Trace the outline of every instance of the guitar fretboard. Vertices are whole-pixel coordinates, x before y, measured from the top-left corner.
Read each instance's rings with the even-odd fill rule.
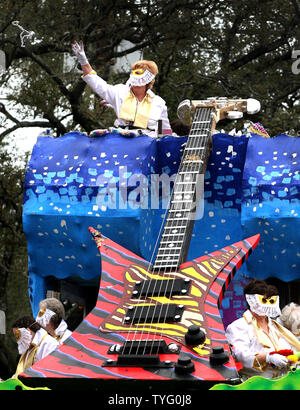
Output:
[[[189,136],[184,150],[181,162],[174,184],[167,216],[157,252],[155,261],[153,265],[153,270],[168,271],[177,270],[180,264],[186,260],[189,245],[190,241],[199,199],[204,189],[203,185],[206,168],[206,163],[209,155],[210,145],[210,137],[213,124],[213,120],[212,116],[213,108],[197,108],[195,113]]]

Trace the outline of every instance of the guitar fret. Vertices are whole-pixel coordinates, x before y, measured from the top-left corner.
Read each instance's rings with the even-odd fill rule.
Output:
[[[164,234],[163,233],[162,238],[170,237],[174,237],[173,236],[177,238],[178,236],[182,236],[185,235],[185,232],[181,233],[170,233]],[[177,241],[175,242],[179,242],[181,241]]]
[[[188,208],[185,208],[181,209],[173,209],[169,211],[168,220],[172,220],[177,221],[183,220],[183,222],[185,218],[188,219],[190,209]],[[174,214],[170,214],[171,211]]]
[[[189,171],[185,174],[191,173],[193,174],[197,174],[200,172],[196,171]],[[183,172],[181,171],[180,170],[179,175],[184,175],[184,170]]]
[[[173,249],[167,248],[160,248],[158,251],[158,256],[156,257],[163,257],[164,259],[170,261],[172,257],[174,261],[177,257],[181,256],[180,255],[180,252],[176,252],[177,250],[181,250],[181,246],[180,249],[178,246],[178,249],[172,248]],[[175,252],[170,252],[170,251],[174,251]],[[168,253],[165,252],[168,251]]]
[[[184,212],[184,209],[170,209],[169,212],[169,214],[172,212],[178,213],[179,214],[175,216],[182,217],[182,212]]]
[[[175,250],[180,249],[182,248],[175,245],[180,244],[182,243],[182,240],[176,240],[169,241],[171,240],[166,240],[164,237],[161,241],[160,245],[163,245],[159,248],[166,250]]]
[[[194,194],[194,191],[178,191],[174,192],[174,195],[185,195],[190,194],[188,195]]]
[[[201,148],[195,147],[186,147],[184,151],[197,150],[202,150],[206,148],[204,147],[199,147]]]
[[[204,123],[209,123],[212,121],[210,120],[208,121],[193,121],[193,124]]]
[[[175,264],[163,266],[156,266],[155,264],[154,269],[158,269],[162,268],[166,269],[164,268],[170,268],[176,270],[177,270],[178,267],[178,263]]]
[[[179,266],[179,262],[175,263],[177,264],[165,265],[156,265],[155,264],[154,269],[158,270],[162,269],[162,270],[166,269],[170,270],[168,269],[174,269],[175,271],[177,270]]]
[[[177,223],[174,227],[174,225],[170,226],[166,226],[166,228],[173,229],[178,228],[176,229],[181,229],[186,227],[186,225],[185,221],[187,221],[190,219],[183,220],[180,218],[181,219],[172,218],[174,219],[170,219],[165,222],[168,223],[172,224],[174,220],[175,221],[178,222],[182,221],[182,227],[181,225],[177,225]]]
[[[192,135],[194,134],[189,135],[189,137],[207,137],[207,139],[209,139],[209,135],[207,133],[205,134],[196,134]]]
[[[187,181],[178,181],[180,182],[176,182],[176,186],[178,184],[182,185],[191,184],[196,184],[196,181],[189,181],[191,182]]]
[[[179,229],[183,229],[186,227],[184,226],[180,227],[182,226],[169,226],[171,227],[166,227],[166,229],[172,229],[177,231]]]
[[[202,160],[186,159],[183,159],[183,162],[186,163],[186,162],[191,163],[199,163],[203,164],[205,162]]]
[[[160,249],[171,251],[176,250],[180,250],[182,249],[181,245],[180,247],[173,246],[175,247],[163,247]],[[167,243],[165,242],[162,243],[163,245]]]
[[[175,257],[179,257],[180,256],[179,252],[178,254],[168,255],[158,255],[157,258],[165,258],[162,260],[156,262],[163,263],[177,263],[177,259],[173,258]],[[172,255],[173,259],[171,257]]]
[[[173,221],[178,221],[183,220],[183,221],[191,219],[189,217],[189,213],[191,209],[189,208],[183,208],[185,209],[181,209],[181,211],[187,213],[183,216],[170,216],[170,218],[168,218],[168,220]],[[178,209],[177,211],[179,211]]]
[[[178,182],[182,182],[184,183],[191,182],[196,182],[196,180],[194,181],[194,173],[190,175],[188,171],[182,169],[182,168],[178,171],[182,173],[178,173],[176,178],[180,180]],[[176,183],[177,185],[177,181]]]
[[[172,243],[181,243],[181,240],[172,240]],[[168,243],[171,241],[167,240],[168,241],[162,240],[161,243],[165,243],[163,244]],[[175,236],[174,233],[173,235],[170,234],[168,235],[165,236]],[[177,234],[176,236],[177,237]]]
[[[171,203],[188,203],[186,204],[191,203],[194,201],[192,200],[172,200]]]

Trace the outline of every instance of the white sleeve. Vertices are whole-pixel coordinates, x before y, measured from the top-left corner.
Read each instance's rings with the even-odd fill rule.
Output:
[[[251,351],[251,341],[249,335],[247,322],[243,323],[242,321],[238,320],[228,326],[226,332],[226,336],[229,343],[232,347],[233,354],[235,358],[238,362],[241,362],[244,368],[251,368],[252,370],[256,352]]]
[[[167,107],[165,104],[162,110],[161,116],[162,124],[162,129],[165,130],[171,130],[171,126],[169,121]]]
[[[104,80],[96,74],[88,74],[82,77],[82,79],[90,86],[92,90],[107,102],[113,106],[115,108],[117,107],[116,106],[120,104],[119,99],[120,89],[120,85],[122,88],[123,84],[113,85],[109,84]]]
[[[47,336],[45,339],[44,344],[43,342],[37,352],[36,358],[36,362],[42,359],[55,350],[59,345],[59,343],[51,336]]]

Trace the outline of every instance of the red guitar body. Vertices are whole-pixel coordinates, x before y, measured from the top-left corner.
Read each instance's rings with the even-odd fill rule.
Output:
[[[24,372],[20,379],[28,386],[42,386],[57,389],[94,389],[106,391],[116,391],[115,381],[118,381],[117,391],[130,388],[146,391],[150,389],[185,391],[202,388],[206,389],[219,382],[233,383],[238,377],[236,366],[229,349],[219,309],[224,293],[235,273],[250,254],[259,241],[259,234],[212,253],[182,264],[178,272],[169,275],[173,277],[191,279],[188,294],[174,296],[169,298],[148,298],[143,301],[149,305],[154,304],[175,303],[180,306],[184,305],[184,310],[180,320],[172,323],[137,325],[124,323],[127,306],[140,304],[142,300],[131,297],[136,280],[146,279],[150,274],[147,270],[148,262],[90,228],[100,252],[102,260],[102,270],[101,283],[96,306],[66,342],[54,352]],[[110,351],[113,347],[123,345],[126,340],[149,341],[163,340],[167,346],[179,346],[180,350],[176,353],[163,352],[159,354],[159,365],[145,362],[141,365],[136,362],[117,365],[118,353]],[[201,346],[193,347],[186,344],[185,335],[189,326],[195,324],[205,331],[205,341]],[[186,373],[176,369],[178,357],[189,357],[194,367],[193,371]],[[215,347],[217,352],[223,349],[228,358],[225,363],[216,362],[211,358]]]

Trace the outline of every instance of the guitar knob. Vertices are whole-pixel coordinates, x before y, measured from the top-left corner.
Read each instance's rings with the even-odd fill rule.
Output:
[[[205,332],[202,331],[198,325],[191,325],[188,329],[187,333],[185,335],[185,340],[187,345],[194,346],[200,345],[204,343],[205,339]]]
[[[255,114],[260,111],[261,105],[259,101],[255,99],[250,98],[248,99],[247,100],[247,113],[250,114]]]
[[[179,356],[177,363],[175,365],[175,372],[182,374],[184,374],[191,373],[195,371],[195,367],[193,362],[191,361],[190,357],[186,355],[181,355],[183,356]]]
[[[229,353],[224,351],[224,350],[223,346],[215,346],[214,348],[213,346],[212,352],[210,355],[209,360],[211,365],[213,366],[217,366],[222,365],[229,361]]]

